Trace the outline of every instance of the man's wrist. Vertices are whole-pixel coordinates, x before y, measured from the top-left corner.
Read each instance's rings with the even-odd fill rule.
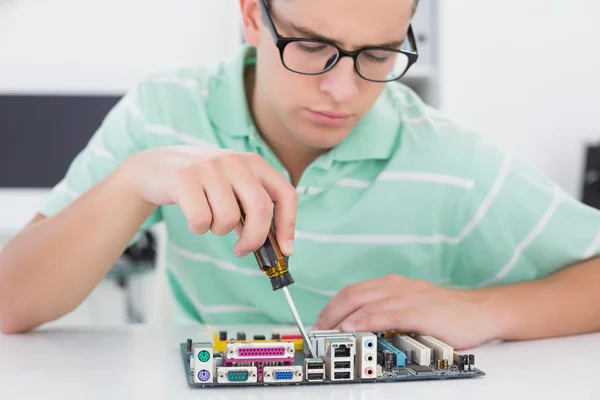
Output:
[[[117,197],[123,199],[127,206],[147,217],[151,215],[158,206],[143,200],[136,191],[135,177],[135,173],[132,171],[131,160],[126,160],[108,177],[106,183],[109,188],[109,190],[116,194]]]
[[[488,323],[491,324],[491,336],[490,340],[500,339],[504,339],[510,336],[516,326],[518,326],[519,312],[515,308],[515,302],[507,296],[507,287],[491,287],[489,288],[481,289],[478,294],[481,298],[481,302],[484,312],[487,316]]]

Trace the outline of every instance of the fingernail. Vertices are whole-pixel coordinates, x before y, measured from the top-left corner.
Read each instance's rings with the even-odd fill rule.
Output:
[[[242,258],[248,255],[249,253],[242,251],[239,249],[234,249],[234,255],[237,257]]]
[[[292,254],[294,250],[294,242],[293,240],[289,240],[285,243],[285,247],[284,251],[288,254]]]
[[[341,329],[342,331],[351,332],[355,331],[355,323],[353,322],[346,322],[341,325]]]

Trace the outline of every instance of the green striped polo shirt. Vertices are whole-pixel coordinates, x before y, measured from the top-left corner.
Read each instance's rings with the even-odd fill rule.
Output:
[[[295,250],[290,259],[290,271],[296,282],[290,289],[304,322],[311,325],[327,302],[346,285],[395,273],[449,287],[472,288],[538,279],[571,264],[600,254],[600,211],[581,204],[529,166],[502,151],[482,137],[455,124],[427,105],[407,86],[397,82],[389,83],[371,110],[340,145],[311,163],[296,187],[299,196]],[[88,144],[76,158],[40,212],[51,217],[114,170],[123,160],[144,149],[174,145],[209,146],[259,154],[284,176],[289,176],[257,131],[247,105],[243,80],[243,69],[254,60],[254,48],[244,46],[238,54],[214,67],[190,66],[154,73],[139,83],[113,108]],[[252,254],[242,259],[233,255],[236,233],[222,237],[192,234],[180,209],[175,205],[159,207],[140,228],[140,232],[163,221],[168,231],[167,278],[179,319],[212,324],[239,323],[295,323],[282,293],[274,292]]]

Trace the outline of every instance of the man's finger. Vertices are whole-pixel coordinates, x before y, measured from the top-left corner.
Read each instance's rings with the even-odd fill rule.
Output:
[[[393,330],[418,333],[422,333],[422,320],[423,316],[408,307],[398,307],[384,312],[366,315],[359,319],[342,324],[342,329],[345,331],[357,332],[361,331],[376,332],[383,332]]]
[[[264,244],[271,226],[272,216],[272,204],[268,195],[258,183],[252,185],[248,185],[249,182],[243,183],[234,183],[234,189],[244,210],[246,216],[240,239],[235,247],[236,251],[243,255],[257,250]],[[256,180],[253,176],[250,180]]]
[[[176,201],[188,221],[188,227],[191,232],[200,235],[207,233],[212,225],[212,212],[203,188],[194,180],[189,173],[181,181],[177,190],[177,197]]]
[[[405,307],[401,304],[401,300],[397,297],[386,297],[386,298],[366,304],[342,320],[334,329],[346,331],[349,324],[362,319],[370,315],[384,313],[395,309]]]
[[[255,158],[252,163],[255,174],[258,178],[274,204],[273,214],[275,230],[278,242],[284,255],[289,256],[293,253],[296,224],[297,210],[297,191],[284,177],[261,158]]]
[[[381,289],[381,282],[378,280],[368,280],[348,286],[339,292],[324,308],[315,323],[315,328],[320,329],[332,329],[354,312],[369,303],[380,300],[390,295]]]

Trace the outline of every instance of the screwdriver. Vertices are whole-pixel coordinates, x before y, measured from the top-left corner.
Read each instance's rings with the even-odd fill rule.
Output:
[[[265,273],[270,280],[273,290],[274,291],[281,289],[284,294],[297,326],[310,352],[312,358],[316,358],[316,354],[305,330],[287,286],[295,283],[288,269],[288,257],[283,255],[275,235],[273,226],[272,224],[264,244],[254,254],[261,270]],[[245,222],[246,216],[240,203],[241,221],[243,226]]]

